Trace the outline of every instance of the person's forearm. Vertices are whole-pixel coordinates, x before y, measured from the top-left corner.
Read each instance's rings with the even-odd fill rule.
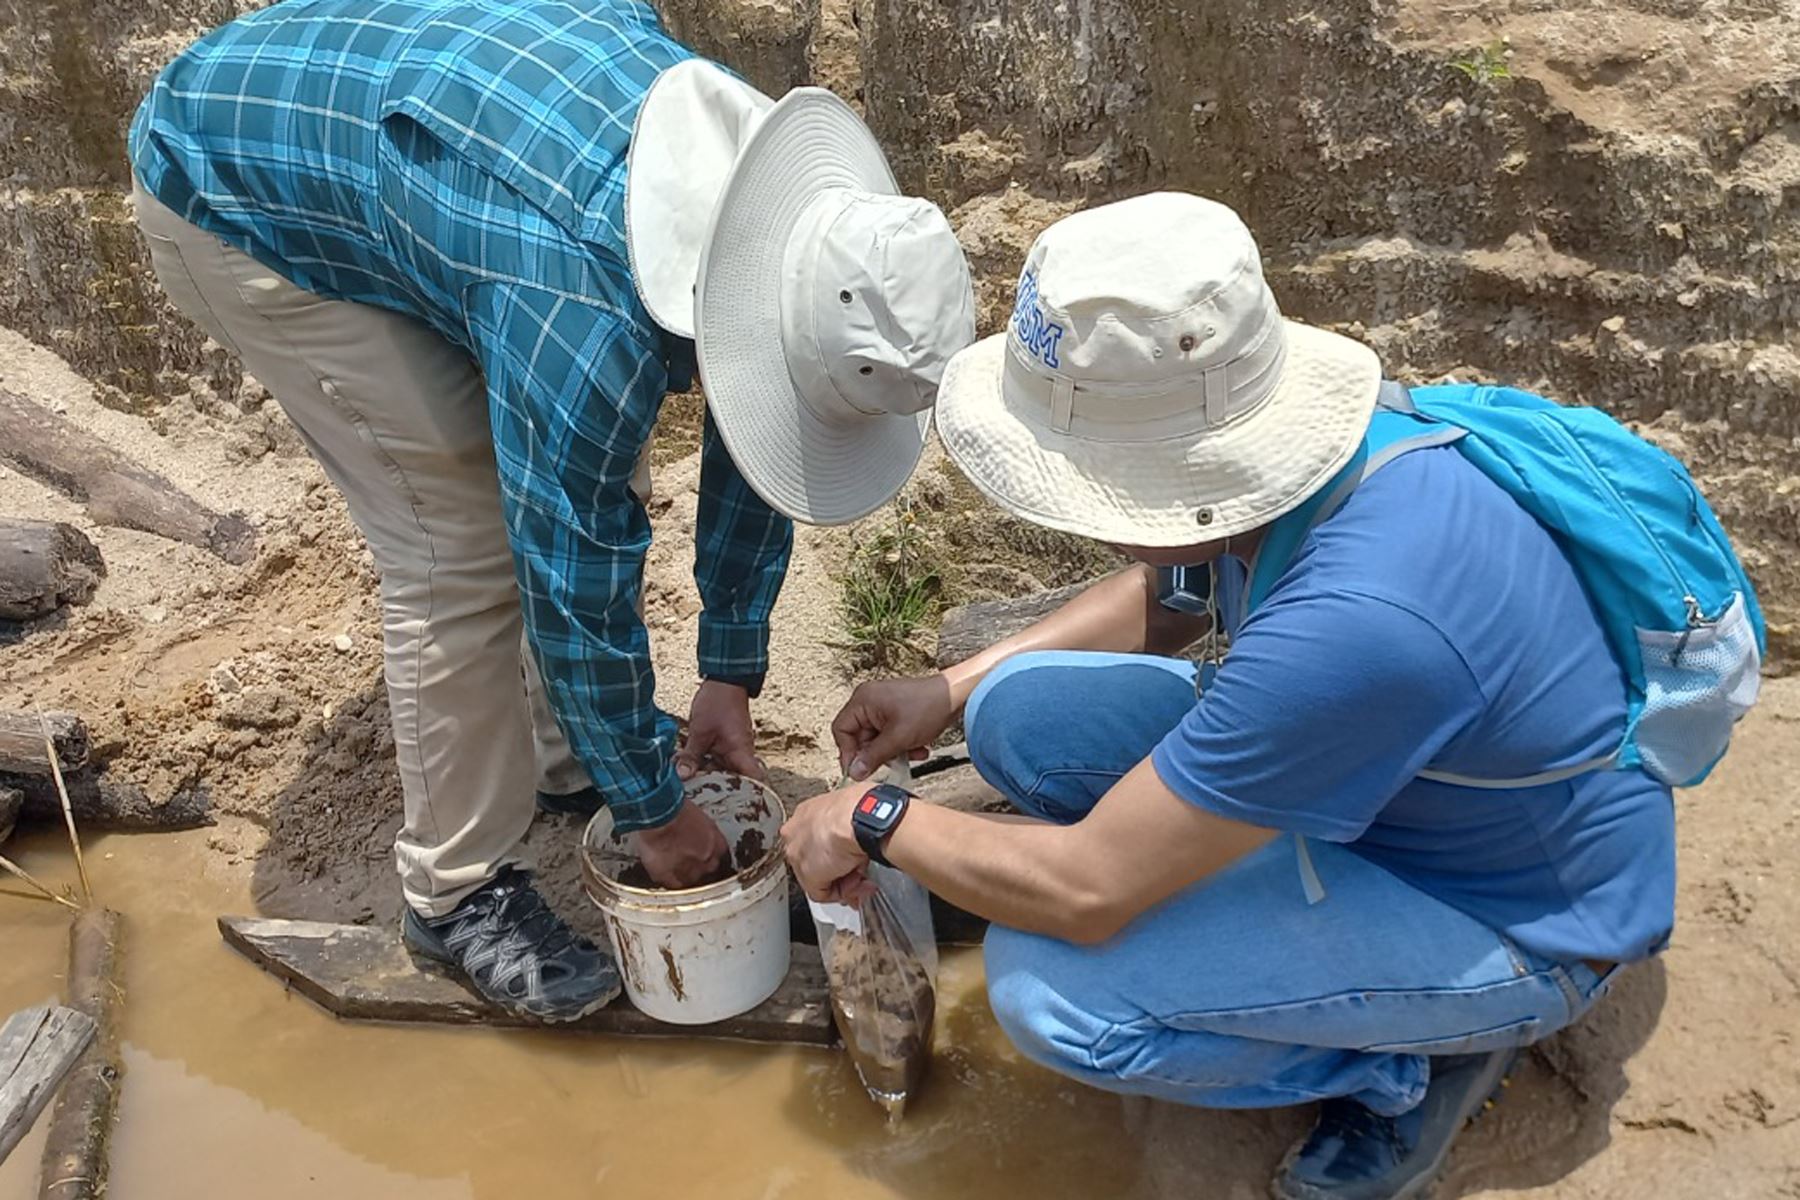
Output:
[[[639,643],[636,581],[640,575],[636,561],[622,554],[609,560],[598,548],[568,540],[583,549],[553,570],[540,554],[528,551],[519,557],[521,590],[533,601],[522,607],[549,703],[568,738],[572,753],[606,796],[618,831],[634,832],[661,827],[677,816],[683,792],[670,758],[676,738],[675,722],[650,702],[651,662],[634,650]],[[525,510],[514,522],[537,545],[543,536],[535,510]]]
[[[702,603],[697,650],[701,677],[739,685],[753,696],[759,691],[768,666],[769,619],[784,580],[792,546],[793,523],[776,512],[749,487],[730,456],[708,412],[706,416],[695,528],[695,580]]]
[[[889,839],[884,852],[889,861],[951,904],[1004,926],[1077,942],[1098,941],[1118,925],[1109,909],[1113,900],[1074,852],[1076,839],[1071,828],[1012,814],[971,814],[916,801]]]
[[[986,675],[1002,662],[1018,653],[1047,650],[1078,650],[1123,653],[1177,653],[1205,630],[1206,620],[1172,612],[1157,603],[1155,569],[1138,564],[1100,580],[1033,625],[943,672],[950,687],[953,706],[959,711]]]
[[[1144,912],[1275,838],[1276,830],[1221,817],[1174,794],[1146,759],[1115,783],[1084,818],[1070,825],[963,813],[915,800],[885,842],[884,853],[889,861],[953,904],[1005,926],[1090,945],[1111,937]],[[853,821],[847,810],[841,818],[847,826]]]

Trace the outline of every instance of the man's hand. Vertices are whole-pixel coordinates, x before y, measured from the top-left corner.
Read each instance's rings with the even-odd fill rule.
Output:
[[[691,801],[685,799],[674,820],[663,826],[635,834],[635,849],[648,874],[658,886],[669,889],[681,889],[715,881],[731,873],[730,848],[717,824]]]
[[[866,780],[875,768],[906,753],[916,760],[925,757],[928,746],[940,736],[955,718],[956,709],[948,680],[942,674],[919,678],[870,681],[858,686],[832,723],[832,732],[840,754],[840,766],[852,780]]]
[[[800,804],[781,830],[786,857],[807,896],[817,901],[854,903],[874,888],[865,875],[868,859],[856,841],[852,821],[853,809],[868,789],[860,783],[812,798]]]
[[[737,685],[708,680],[701,684],[692,702],[685,745],[675,754],[674,762],[678,776],[685,781],[707,769],[721,769],[761,780],[766,779],[766,772],[754,749],[754,732],[749,713],[749,702],[747,692]]]

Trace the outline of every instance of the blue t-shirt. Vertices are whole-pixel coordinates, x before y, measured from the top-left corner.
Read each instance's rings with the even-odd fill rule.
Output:
[[[1452,446],[1407,453],[1362,484],[1340,510],[1314,530],[1256,612],[1241,617],[1242,563],[1221,572],[1220,604],[1233,645],[1211,689],[1152,755],[1159,776],[1179,796],[1231,819],[1345,844],[1418,888],[1501,931],[1527,949],[1554,959],[1635,960],[1661,949],[1673,925],[1675,877],[1674,816],[1670,790],[1640,771],[1594,772],[1555,784],[1498,791],[1417,779],[1426,769],[1483,779],[1519,778],[1604,755],[1618,746],[1625,716],[1625,683],[1586,595],[1551,536]]]

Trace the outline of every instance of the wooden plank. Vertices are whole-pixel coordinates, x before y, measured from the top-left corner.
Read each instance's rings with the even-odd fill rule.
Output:
[[[4,1162],[54,1096],[58,1086],[95,1035],[95,1022],[84,1013],[65,1007],[40,1006],[14,1013],[0,1029],[0,1162]]]
[[[83,533],[68,524],[0,518],[0,619],[23,621],[42,617],[65,605],[87,604],[107,570],[99,550]]]
[[[218,514],[181,491],[167,479],[143,468],[64,418],[12,392],[0,388],[0,460],[85,504],[89,516],[98,524],[140,530],[207,549],[232,564],[243,564],[255,557],[256,531],[241,514]]]
[[[936,661],[941,668],[960,663],[999,641],[1021,631],[1046,616],[1091,585],[1090,581],[1019,598],[982,602],[960,606],[945,613],[940,624]]]
[[[68,982],[70,1003],[94,1021],[94,1036],[63,1087],[50,1121],[40,1169],[40,1200],[99,1200],[106,1195],[109,1172],[109,1149],[123,1075],[118,1032],[124,995],[120,955],[122,919],[116,912],[92,906],[76,916],[71,926]]]
[[[0,773],[49,777],[51,766],[38,714],[0,711]],[[69,775],[87,764],[90,752],[90,738],[84,722],[72,713],[44,713],[63,772]]]
[[[509,1014],[445,976],[418,970],[393,932],[375,927],[241,917],[220,917],[219,928],[228,945],[334,1015],[352,1020],[541,1028],[542,1023]],[[708,1026],[669,1025],[644,1015],[623,997],[579,1021],[549,1028],[615,1035],[683,1037],[828,1046],[836,1042],[824,970],[816,948],[795,945],[789,975],[775,995],[751,1012]]]

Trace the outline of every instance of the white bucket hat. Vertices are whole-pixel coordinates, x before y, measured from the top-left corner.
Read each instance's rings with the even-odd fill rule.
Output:
[[[1041,233],[1026,260],[1009,329],[958,354],[944,375],[937,422],[948,452],[974,483],[1000,506],[1033,523],[1120,545],[1169,548],[1212,541],[1258,528],[1303,503],[1349,461],[1366,433],[1382,377],[1376,354],[1357,342],[1284,319],[1262,275],[1260,255],[1249,230],[1229,207],[1191,195],[1159,192],[1072,215]]]
[[[696,338],[700,372],[714,420],[745,480],[777,511],[813,525],[853,522],[893,498],[911,475],[922,452],[940,379],[951,358],[975,338],[973,290],[963,252],[943,212],[927,201],[901,196],[881,149],[854,110],[823,88],[798,88],[775,104],[709,63],[689,62],[663,73],[643,103],[634,133],[627,185],[627,236],[637,288],[653,318],[667,330]]]

